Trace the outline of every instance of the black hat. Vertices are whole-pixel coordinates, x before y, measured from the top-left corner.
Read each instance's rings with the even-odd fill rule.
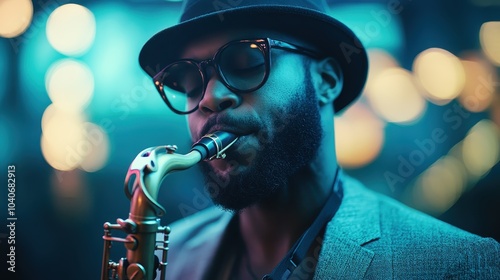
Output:
[[[167,65],[178,58],[184,46],[192,39],[219,30],[242,28],[259,29],[294,37],[313,46],[326,57],[334,57],[339,63],[342,69],[344,77],[344,87],[338,98],[334,102],[334,108],[337,113],[358,97],[362,91],[367,77],[368,63],[366,51],[358,39],[350,29],[337,20],[326,14],[326,8],[322,1],[314,0],[186,0],[179,24],[161,31],[148,40],[140,52],[139,61],[142,68],[152,77]]]

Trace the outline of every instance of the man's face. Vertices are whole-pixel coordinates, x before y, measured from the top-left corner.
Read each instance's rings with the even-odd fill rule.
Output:
[[[321,138],[322,131],[320,121],[318,103],[308,67],[309,63],[305,63],[303,56],[274,48],[271,52],[271,64],[269,80],[259,89],[250,93],[234,93],[222,84],[217,74],[213,71],[203,99],[199,105],[199,109],[188,116],[188,123],[193,141],[200,139],[204,134],[219,130],[229,131],[240,136],[239,140],[228,150],[226,159],[203,162],[201,166],[206,180],[206,187],[215,204],[231,210],[240,210],[256,203],[264,203],[273,197],[287,191],[290,176],[305,166],[315,157]],[[189,45],[182,57],[198,60],[210,58],[227,42],[238,39],[252,39],[257,37],[225,34],[197,41]]]

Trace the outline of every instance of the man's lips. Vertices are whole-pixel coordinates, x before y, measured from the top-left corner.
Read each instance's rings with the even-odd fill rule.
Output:
[[[244,136],[251,134],[251,132],[244,131],[244,130],[233,127],[221,125],[215,125],[209,129],[207,133],[204,134],[204,135],[213,133],[219,131],[223,131],[228,132],[234,134],[239,137]]]
[[[218,131],[224,131],[240,136],[248,135],[259,130],[259,124],[256,119],[250,118],[243,118],[231,117],[227,114],[220,114],[215,116],[214,116],[207,119],[205,124],[202,126],[200,131],[201,133],[200,138],[204,135]]]

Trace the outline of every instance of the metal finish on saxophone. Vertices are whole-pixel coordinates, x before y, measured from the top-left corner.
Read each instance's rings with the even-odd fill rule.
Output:
[[[117,219],[117,224],[104,223],[104,245],[101,276],[101,280],[116,279],[124,280],[129,279],[137,280],[142,279],[150,280],[155,279],[158,269],[161,273],[160,279],[165,279],[167,261],[169,228],[160,224],[160,217],[164,215],[165,210],[157,201],[160,186],[162,181],[169,172],[177,170],[183,170],[189,168],[202,160],[208,160],[224,158],[226,150],[239,139],[236,135],[223,131],[219,131],[204,136],[194,144],[190,152],[184,155],[175,153],[177,147],[171,145],[148,148],[139,153],[131,164],[125,179],[125,194],[130,200],[130,212],[127,220]],[[112,241],[124,243],[127,253],[126,258],[121,258],[118,263],[109,260]],[[127,234],[126,238],[113,237],[110,230],[120,230]],[[162,257],[161,262],[155,254],[156,249],[162,251]],[[163,240],[157,240],[157,233],[163,234]]]

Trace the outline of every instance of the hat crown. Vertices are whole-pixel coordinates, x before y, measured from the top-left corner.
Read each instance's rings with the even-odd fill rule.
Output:
[[[288,6],[311,9],[319,12],[326,13],[326,3],[322,0],[188,0],[184,2],[182,15],[180,21],[182,22],[190,20],[197,17],[213,13],[223,13],[225,10],[234,9],[245,7],[258,6]]]

